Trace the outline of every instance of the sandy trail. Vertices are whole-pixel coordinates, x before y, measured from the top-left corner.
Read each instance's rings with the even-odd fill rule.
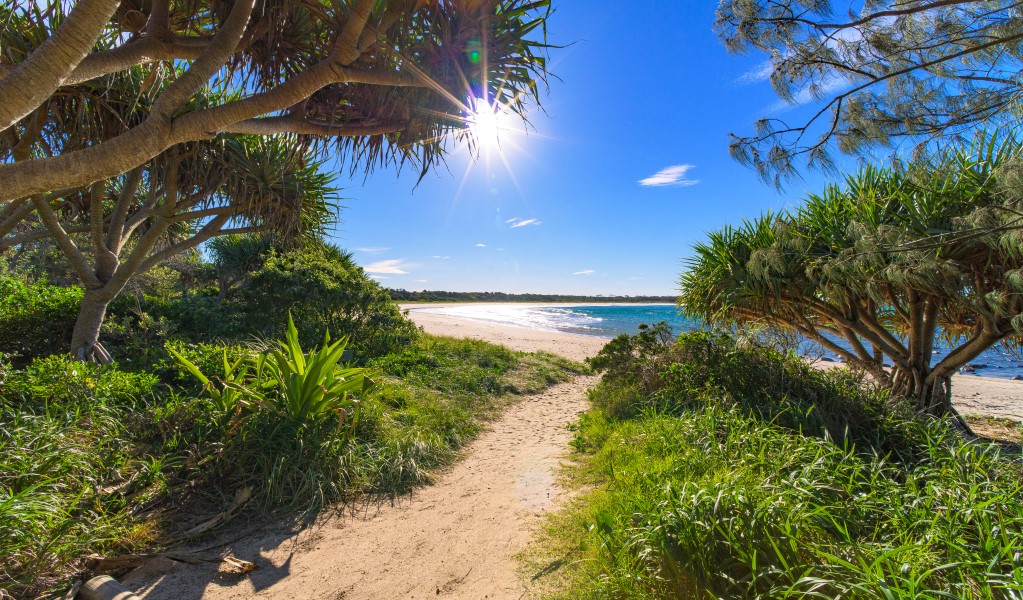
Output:
[[[520,401],[466,448],[466,457],[440,476],[437,483],[391,505],[365,507],[356,515],[326,517],[298,535],[284,531],[263,530],[227,547],[234,556],[257,563],[258,569],[243,577],[220,574],[214,565],[178,565],[165,574],[135,574],[124,581],[146,599],[299,598],[362,599],[418,598],[522,598],[527,590],[516,574],[515,555],[525,547],[540,516],[555,507],[564,493],[556,484],[556,472],[567,451],[571,434],[566,427],[585,407],[585,391],[594,379],[581,377]]]

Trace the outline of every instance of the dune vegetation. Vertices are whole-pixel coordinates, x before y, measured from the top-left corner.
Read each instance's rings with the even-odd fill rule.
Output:
[[[113,303],[102,331],[108,350],[123,359],[107,365],[79,361],[66,354],[82,295],[80,288],[47,284],[39,270],[54,249],[42,244],[0,282],[4,299],[0,306],[0,551],[4,557],[0,590],[19,599],[65,593],[72,580],[90,573],[86,555],[109,557],[159,549],[243,497],[245,510],[276,514],[284,520],[308,517],[330,505],[368,494],[398,495],[424,483],[516,395],[535,393],[586,368],[549,354],[524,354],[482,342],[433,337],[419,332],[387,297],[384,291],[336,248],[323,245],[280,251],[257,240],[232,239],[215,247],[209,261],[195,256],[185,269],[161,271]],[[219,287],[230,278],[231,290]]]
[[[922,419],[846,370],[815,370],[798,356],[760,345],[753,339],[697,331],[674,339],[661,327],[611,341],[591,363],[604,377],[589,394],[593,407],[578,424],[573,444],[581,463],[569,473],[583,494],[552,519],[525,560],[549,598],[1016,598],[1023,594],[1023,467],[1018,448],[964,438],[950,422]]]

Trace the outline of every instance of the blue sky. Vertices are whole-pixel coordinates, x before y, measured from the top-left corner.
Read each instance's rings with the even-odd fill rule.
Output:
[[[464,150],[455,149],[446,169],[429,175],[416,187],[417,174],[410,170],[400,176],[384,170],[346,185],[343,195],[347,198],[336,235],[338,245],[354,251],[358,263],[388,288],[622,295],[675,294],[677,277],[693,243],[720,226],[794,203],[808,191],[820,190],[824,179],[812,173],[780,193],[728,156],[728,133],[750,134],[756,118],[779,111],[779,101],[767,82],[758,77],[765,56],[730,56],[711,30],[716,2],[554,0],[556,11],[549,21],[550,43],[574,45],[551,51],[551,89],[528,135],[501,134],[503,158],[482,156],[474,163]],[[798,108],[783,115],[798,119]]]

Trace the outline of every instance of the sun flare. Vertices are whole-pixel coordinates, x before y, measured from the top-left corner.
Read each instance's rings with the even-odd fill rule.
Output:
[[[473,111],[469,119],[471,132],[482,150],[499,149],[501,135],[509,130],[506,122],[508,118],[507,111],[497,105],[492,105],[482,99],[475,99]]]

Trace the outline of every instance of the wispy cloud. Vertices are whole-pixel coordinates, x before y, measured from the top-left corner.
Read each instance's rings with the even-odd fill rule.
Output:
[[[519,217],[515,217],[505,220],[505,223],[509,223],[507,224],[513,223],[521,219],[517,218]]]
[[[699,180],[687,179],[686,176],[687,172],[695,167],[689,164],[681,164],[664,168],[653,175],[638,181],[641,186],[654,187],[677,186],[690,186],[698,184]]]
[[[420,283],[428,283],[428,280],[424,279],[418,279],[414,281]]]
[[[736,81],[737,84],[744,85],[768,81],[774,69],[774,63],[770,60],[765,60],[742,75]]]
[[[388,247],[362,247],[358,248],[355,248],[356,251],[361,253],[374,254],[385,252],[391,249]]]
[[[852,87],[853,83],[840,75],[830,75],[813,85],[794,92],[789,100],[779,99],[766,108],[767,113],[777,113],[817,101],[844,91]],[[858,28],[849,28],[822,36],[821,41],[823,45],[833,50],[842,58],[840,62],[856,66],[872,55],[871,46]],[[736,79],[736,84],[745,85],[765,82],[770,80],[771,75],[781,62],[792,56],[784,54],[780,59],[766,59]],[[880,20],[878,24],[889,25],[894,22],[894,18],[886,17]]]
[[[475,247],[480,248],[485,248],[486,246],[486,244],[481,243],[477,243],[475,246]]]
[[[769,113],[778,113],[807,104],[814,102],[821,98],[826,98],[834,94],[844,91],[853,85],[849,80],[839,77],[833,77],[827,81],[814,87],[809,87],[802,90],[792,96],[791,100],[788,101],[780,99],[771,104],[765,111]]]
[[[401,259],[392,259],[379,261],[372,263],[363,267],[366,272],[372,274],[384,274],[403,275],[408,273],[407,267]]]
[[[572,273],[572,275],[579,276],[586,276],[594,274],[596,271],[593,269],[586,269],[584,270],[583,270]]]
[[[434,255],[430,257],[433,259],[442,260],[447,260],[451,258],[450,256]]]
[[[371,278],[377,280],[386,280],[390,279],[389,277],[382,275],[370,275]]]
[[[517,228],[529,226],[534,226],[541,225],[542,221],[533,218],[529,219],[523,219],[516,218],[505,221],[509,223],[511,228]]]

